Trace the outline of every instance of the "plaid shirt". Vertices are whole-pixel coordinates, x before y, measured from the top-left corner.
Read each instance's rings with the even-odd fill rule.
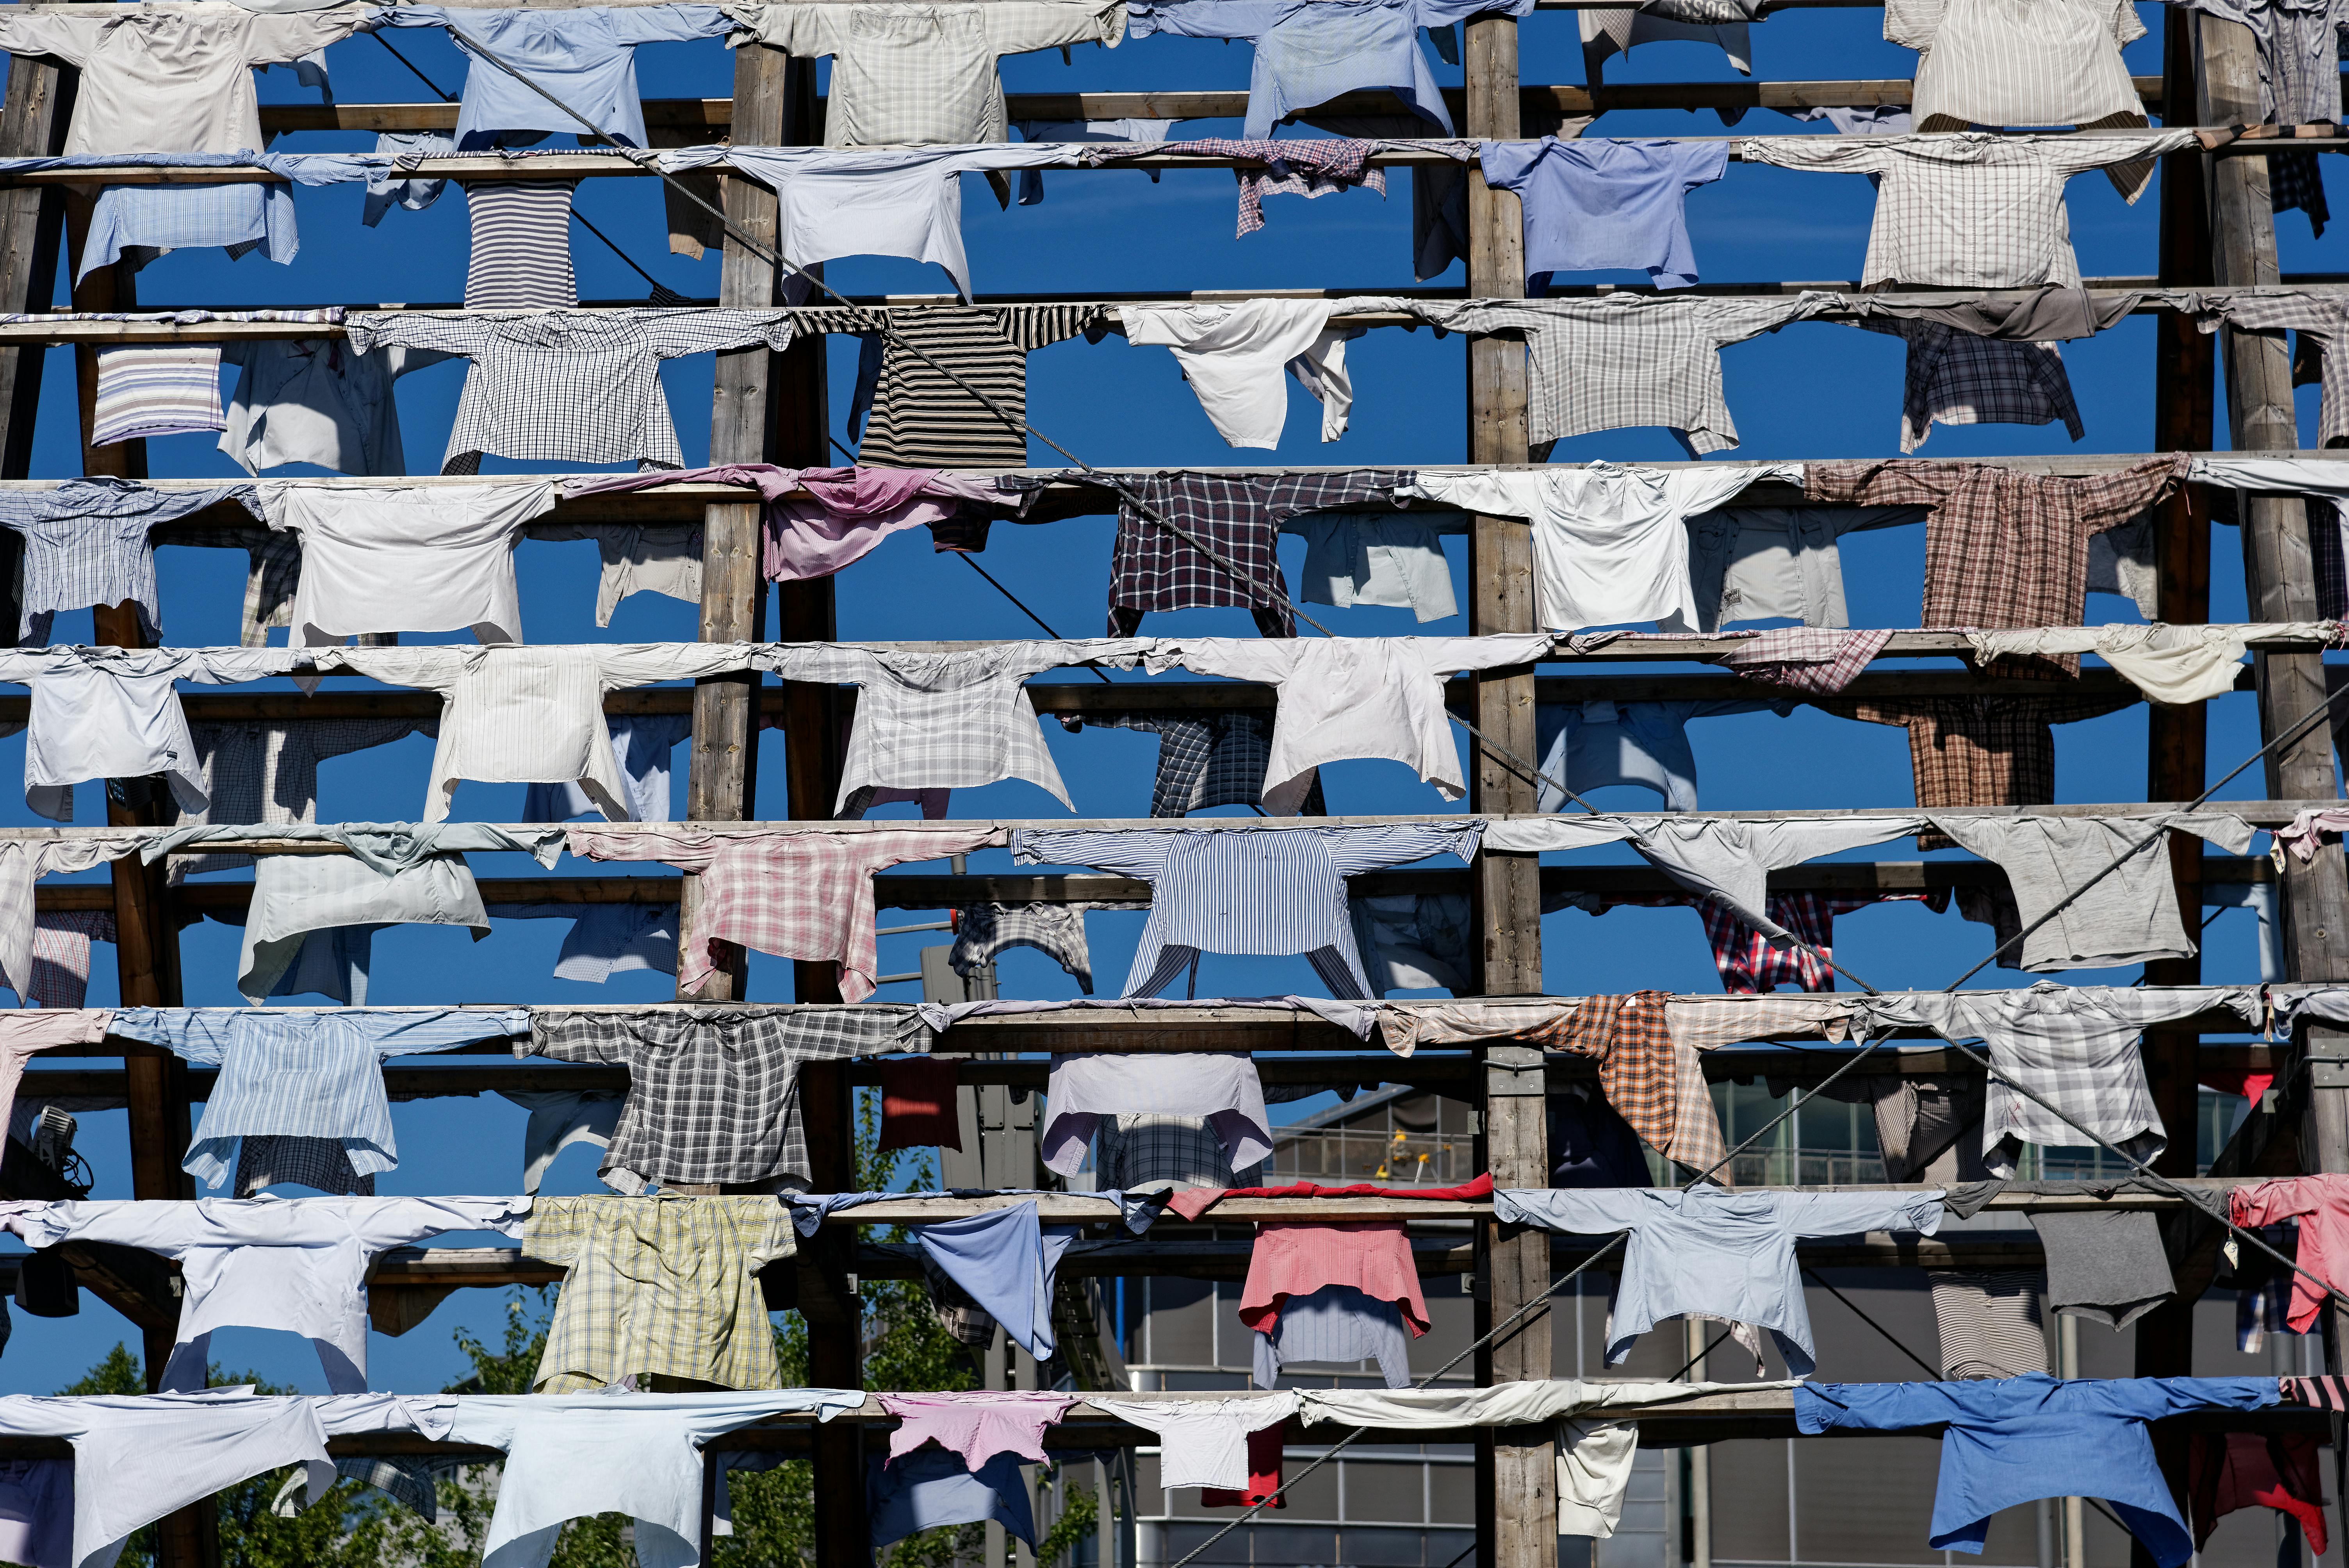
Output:
[[[769,1184],[781,1179],[803,1185],[811,1176],[796,1077],[802,1062],[927,1050],[915,1036],[915,1014],[908,1008],[806,1006],[782,1012],[707,1006],[643,1012],[534,1010],[529,1053],[558,1060],[627,1068],[632,1084],[599,1172],[608,1187],[634,1195],[653,1184]]]
[[[91,949],[94,940],[112,944],[118,940],[113,913],[109,910],[53,912],[36,916],[32,950],[32,974],[22,1000],[31,1007],[78,1009],[84,1006],[91,964]]]
[[[160,641],[160,602],[150,530],[233,500],[258,516],[256,492],[243,484],[191,491],[161,491],[129,480],[68,480],[47,490],[0,493],[0,524],[23,539],[23,644],[47,645],[54,613],[131,601],[149,638]]]
[[[1719,901],[1679,892],[1608,894],[1582,893],[1567,895],[1554,905],[1546,898],[1545,909],[1573,906],[1599,915],[1617,907],[1692,907],[1699,914],[1726,995],[1768,995],[1784,984],[1804,993],[1832,993],[1836,990],[1834,971],[1801,947],[1777,948]],[[1928,894],[1879,894],[1841,896],[1807,892],[1770,894],[1764,910],[1771,920],[1831,961],[1834,917],[1881,902],[1922,901],[1938,912],[1948,908],[1949,894],[1944,891]]]
[[[2133,691],[2106,696],[1957,696],[1911,698],[1899,703],[1836,700],[1814,704],[1826,712],[1858,721],[1903,727],[1909,731],[1916,800],[1920,808],[2052,804],[2054,787],[2053,724],[2081,721],[2116,712],[2140,700]],[[1937,831],[1921,831],[1916,836],[1920,851],[1952,847],[1954,842]]]
[[[2085,431],[2056,343],[2013,342],[1982,336],[1934,321],[1864,319],[1855,324],[1864,329],[1902,338],[1908,342],[1900,450],[1911,453],[1928,438],[1931,424],[2010,423],[2034,426],[2061,420],[2074,442],[2083,438]]]
[[[1694,457],[1738,446],[1738,437],[1724,397],[1719,350],[1810,315],[1834,303],[1831,295],[1808,293],[1788,299],[1734,300],[1719,297],[1613,295],[1595,299],[1358,302],[1397,304],[1442,328],[1485,334],[1512,332],[1523,335],[1530,356],[1529,438],[1537,444],[1600,430],[1643,426],[1669,427]]]
[[[1085,165],[1097,166],[1133,157],[1170,154],[1262,160],[1267,167],[1235,169],[1239,190],[1237,237],[1242,238],[1265,227],[1261,201],[1266,194],[1294,193],[1312,199],[1360,184],[1386,196],[1385,170],[1365,166],[1376,145],[1366,141],[1340,139],[1241,140],[1226,139],[1205,139],[1192,141],[1089,146],[1079,155]]]
[[[436,734],[435,721],[409,719],[295,719],[228,723],[191,723],[197,763],[196,775],[209,799],[201,810],[176,811],[175,824],[282,824],[316,821],[319,763],[332,758],[396,742],[413,733]],[[169,873],[175,882],[185,876],[251,866],[254,857],[235,852],[172,858]]]
[[[1678,1069],[1664,992],[1646,991],[1626,995],[1599,995],[1586,998],[1544,1043],[1545,1047],[1599,1059],[1601,1085],[1609,1102],[1642,1140],[1660,1151],[1674,1149],[1679,1095]],[[1680,1158],[1700,1169],[1718,1161],[1724,1150],[1685,1148]]]
[[[634,460],[650,468],[678,469],[685,465],[658,374],[664,359],[763,344],[777,352],[788,347],[794,333],[788,310],[645,310],[475,315],[447,313],[349,313],[346,331],[355,351],[365,354],[379,344],[397,344],[462,356],[472,359],[441,472],[475,472],[482,452],[520,459],[603,463]]]
[[[1099,1188],[1123,1191],[1169,1181],[1179,1187],[1234,1188],[1255,1185],[1263,1179],[1262,1162],[1237,1171],[1227,1160],[1218,1136],[1204,1118],[1150,1113],[1104,1116],[1096,1124],[1094,1169]]]
[[[947,960],[957,975],[968,975],[1011,948],[1024,946],[1042,952],[1078,982],[1083,994],[1092,995],[1093,988],[1083,915],[1088,907],[1143,908],[1147,905],[1025,904],[983,903],[956,911],[955,940]]]
[[[635,1376],[641,1388],[652,1378],[676,1378],[726,1388],[775,1388],[784,1386],[758,1271],[797,1251],[789,1210],[771,1197],[539,1197],[522,1236],[522,1255],[567,1270],[532,1391],[543,1394],[585,1393]]]
[[[235,1196],[243,1200],[278,1183],[295,1183],[332,1195],[376,1196],[375,1174],[357,1174],[342,1142],[336,1139],[278,1135],[249,1135],[242,1138],[234,1184]]]
[[[778,956],[839,963],[842,999],[854,1004],[873,995],[878,971],[873,873],[900,863],[944,858],[1002,841],[999,829],[916,829],[827,833],[820,830],[779,829],[750,834],[715,836],[695,827],[647,825],[627,831],[569,830],[569,852],[600,861],[661,861],[698,876],[700,898],[695,928],[681,934],[679,985],[690,995],[718,970],[711,944],[724,942]]]
[[[1732,668],[1746,678],[1816,695],[1834,695],[1848,685],[1888,645],[1892,634],[1889,630],[1847,630],[1806,627],[1767,630],[1752,635],[1729,653],[1712,656],[1706,661]]]
[[[2088,478],[2051,478],[1986,465],[1922,461],[1831,462],[1806,465],[1806,498],[1815,502],[1929,506],[1922,624],[1933,627],[1980,628],[2070,626],[2083,623],[2088,538],[2126,521],[2168,496],[2187,476],[2189,459],[2182,453]],[[2010,658],[1993,674],[2077,675],[2077,656]]]
[[[174,545],[243,549],[250,556],[243,609],[241,645],[251,647],[266,646],[271,627],[288,627],[301,566],[300,535],[259,526],[204,526],[176,529],[167,542]]]
[[[2199,319],[2203,331],[2215,332],[2222,323],[2240,330],[2271,332],[2292,330],[2304,345],[2312,340],[2322,348],[2319,377],[2322,392],[2317,444],[2322,447],[2349,445],[2349,301],[2334,295],[2295,293],[2205,299]],[[2304,358],[2294,356],[2295,385],[2304,382]]]
[[[1097,660],[1129,669],[1147,645],[1140,639],[1061,642],[1023,641],[956,653],[878,652],[840,645],[778,644],[765,665],[786,681],[854,684],[862,688],[843,766],[835,814],[846,816],[852,797],[867,786],[899,789],[970,788],[1012,778],[1032,782],[1074,810],[1044,739],[1024,683],[1041,671]]]
[[[1262,799],[1273,721],[1269,717],[1238,712],[1195,715],[1180,712],[1127,712],[1063,721],[1071,728],[1085,724],[1158,734],[1161,742],[1149,814],[1154,818],[1180,818],[1193,811],[1230,804],[1257,806]],[[1299,814],[1309,817],[1329,815],[1317,775]]]
[[[1266,635],[1295,636],[1293,612],[1278,557],[1278,527],[1290,517],[1311,511],[1397,504],[1394,489],[1413,478],[1409,470],[1359,469],[1300,474],[1217,474],[1174,471],[1125,477],[1124,483],[1145,505],[1232,562],[1246,580],[1240,583],[1183,540],[1122,500],[1110,592],[1110,634],[1129,636],[1143,613],[1209,606],[1250,607]],[[1061,477],[1075,481],[1087,477],[1074,472]]]

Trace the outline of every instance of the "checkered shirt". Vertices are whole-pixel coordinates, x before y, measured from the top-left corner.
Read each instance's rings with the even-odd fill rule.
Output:
[[[24,542],[21,645],[47,645],[55,612],[131,602],[150,639],[160,640],[160,601],[150,531],[221,504],[241,502],[258,518],[255,491],[243,484],[200,490],[162,491],[130,481],[69,480],[48,490],[0,494],[0,525],[17,533]]]
[[[1093,1171],[1096,1186],[1123,1190],[1168,1181],[1179,1187],[1253,1187],[1265,1178],[1262,1161],[1237,1171],[1224,1155],[1224,1146],[1204,1116],[1103,1116],[1093,1129]]]
[[[811,1006],[781,1012],[706,1007],[643,1012],[536,1010],[532,1016],[531,1053],[557,1060],[627,1068],[632,1085],[599,1171],[606,1185],[633,1196],[652,1184],[767,1184],[784,1177],[804,1183],[811,1175],[798,1092],[798,1070],[802,1062],[926,1050],[910,1008]]]
[[[2304,497],[2318,612],[2322,618],[2337,620],[2349,615],[2349,552],[2344,552],[2340,513],[2337,504],[2323,497]]]
[[[2289,329],[2299,335],[2303,346],[2312,339],[2321,348],[2321,402],[2317,444],[2322,447],[2349,445],[2349,300],[2332,295],[2285,294],[2205,299],[2199,319],[2204,332],[2215,332],[2222,322],[2240,330],[2274,332]],[[2295,355],[2296,372],[2304,362]]]
[[[1912,698],[1899,703],[1838,700],[1815,703],[1824,711],[1855,720],[1903,727],[1909,731],[1917,806],[1924,810],[1951,807],[2053,804],[2054,779],[2053,725],[2084,720],[2113,713],[2140,700],[2134,691],[2106,696],[1955,696]],[[1920,851],[1955,847],[1944,834],[1921,830],[1916,837]]]
[[[781,1387],[781,1374],[758,1271],[794,1254],[797,1241],[788,1209],[769,1196],[684,1196],[654,1198],[586,1196],[536,1199],[520,1243],[523,1257],[567,1269],[533,1386],[537,1394],[565,1394],[602,1388],[634,1375],[642,1387],[659,1377],[744,1390]]]
[[[633,459],[654,469],[678,469],[685,466],[658,373],[662,360],[761,344],[778,352],[789,346],[794,333],[789,310],[648,309],[586,312],[348,314],[345,329],[356,353],[391,343],[466,356],[471,360],[441,472],[475,472],[483,452],[527,461],[616,462]]]
[[[1093,988],[1083,915],[1089,905],[983,903],[956,911],[955,940],[947,960],[957,974],[967,976],[1011,948],[1025,946],[1043,953],[1078,982],[1083,994],[1092,995]]]
[[[1032,782],[1074,810],[1048,748],[1025,686],[1028,678],[1043,671],[1095,660],[1130,669],[1147,645],[1139,639],[1063,642],[1018,641],[953,654],[881,652],[834,645],[781,645],[771,647],[766,667],[788,682],[851,683],[861,688],[835,810],[843,817],[855,792],[867,786],[902,789],[969,788],[1013,778]]]
[[[873,873],[900,863],[939,859],[1002,841],[999,830],[959,828],[837,832],[780,830],[750,834],[713,835],[695,828],[647,825],[622,832],[575,827],[567,832],[570,853],[601,861],[662,861],[699,877],[700,903],[693,929],[681,933],[679,986],[691,995],[719,969],[712,944],[722,942],[778,956],[841,965],[840,989],[843,1002],[862,1002],[874,994],[878,970]]]
[[[220,247],[234,261],[259,247],[273,263],[291,263],[299,247],[295,200],[288,185],[243,182],[106,187],[96,201],[81,254],[82,271],[123,258],[139,266],[171,250]]]
[[[1246,713],[1222,713],[1201,716],[1179,712],[1133,712],[1086,717],[1081,723],[1159,735],[1160,748],[1150,810],[1154,818],[1177,817],[1223,805],[1257,806],[1262,799],[1273,720],[1268,717]],[[1317,774],[1299,814],[1310,817],[1329,815]]]
[[[1664,992],[1644,991],[1631,995],[1588,996],[1544,1045],[1548,1047],[1599,1059],[1602,1088],[1609,1104],[1645,1141],[1660,1150],[1672,1147],[1678,1099],[1677,1068]]]
[[[1396,505],[1395,489],[1414,478],[1411,470],[1358,469],[1299,474],[1216,474],[1173,471],[1126,477],[1124,483],[1145,505],[1232,562],[1246,581],[1240,583],[1184,540],[1142,514],[1130,501],[1122,501],[1110,592],[1110,634],[1130,634],[1141,614],[1206,606],[1239,606],[1254,609],[1267,635],[1295,636],[1293,611],[1277,554],[1279,526],[1289,518],[1310,511]]]
[[[1289,193],[1314,198],[1361,184],[1386,196],[1385,170],[1366,166],[1366,160],[1377,149],[1373,142],[1342,139],[1299,140],[1205,139],[1193,141],[1090,145],[1079,155],[1085,164],[1097,166],[1133,157],[1169,154],[1263,160],[1265,167],[1235,169],[1239,190],[1237,237],[1244,237],[1266,226],[1261,206],[1264,195]]]
[[[108,910],[53,912],[37,915],[32,944],[32,973],[22,997],[25,1005],[36,1007],[79,1009],[84,1006],[91,964],[91,945],[96,940],[112,944],[118,940],[113,913]]]
[[[2051,627],[2081,625],[2085,608],[2087,544],[2091,535],[2119,525],[2168,496],[2187,476],[2189,460],[2182,452],[2106,474],[2082,478],[2044,477],[1987,465],[1923,461],[1847,461],[1806,464],[1806,498],[1814,502],[1929,506],[1922,621],[1925,626],[1965,628]],[[1993,674],[2075,676],[2077,655],[2030,655],[2003,660]]]
[[[1934,321],[1865,319],[1857,323],[1863,329],[1904,338],[1908,344],[1900,450],[1911,453],[1929,438],[1931,424],[2006,423],[2038,426],[2061,420],[2073,441],[2082,440],[2085,429],[2056,343],[2014,342],[1982,336]]]
[[[1889,630],[1850,630],[1805,627],[1764,631],[1744,640],[1730,653],[1712,656],[1706,661],[1730,667],[1748,679],[1816,695],[1832,695],[1842,690],[1877,657],[1893,635]]]
[[[316,821],[318,767],[325,760],[396,742],[413,733],[435,734],[437,721],[419,719],[294,719],[227,723],[191,723],[198,775],[209,799],[201,810],[178,810],[175,824],[282,824]],[[171,878],[252,866],[254,857],[236,852],[175,858],[171,861]]]
[[[925,1284],[930,1295],[935,1318],[948,1336],[966,1346],[984,1352],[992,1343],[996,1334],[996,1320],[963,1290],[925,1250],[918,1254]]]
[[[1717,901],[1680,892],[1565,895],[1557,903],[1545,898],[1544,910],[1572,906],[1598,915],[1616,907],[1691,907],[1699,914],[1726,995],[1769,995],[1784,985],[1806,993],[1831,993],[1836,989],[1833,971],[1799,947],[1777,948]],[[1833,895],[1806,892],[1769,895],[1765,911],[1772,920],[1831,960],[1834,917],[1881,902],[1921,901],[1937,912],[1946,910],[1950,894],[1942,891],[1928,894]]]
[[[1439,327],[1481,334],[1516,333],[1527,342],[1530,367],[1528,436],[1537,444],[1599,430],[1658,425],[1673,429],[1694,456],[1737,447],[1739,438],[1724,397],[1719,350],[1808,316],[1832,304],[1832,296],[1807,293],[1792,298],[1741,300],[1683,295],[1614,295],[1585,300],[1396,301]]]
[[[249,553],[248,575],[243,610],[241,644],[249,647],[266,646],[271,627],[290,627],[292,604],[301,568],[300,535],[262,527],[224,527],[204,526],[177,530],[168,542],[176,545],[242,549]]]
[[[1863,287],[1885,282],[1987,289],[2081,284],[2064,198],[2065,181],[2075,173],[2159,157],[2194,144],[2190,129],[2149,136],[1952,134],[1900,138],[1792,137],[1746,140],[1741,147],[1742,159],[1791,169],[1879,176],[1878,202],[1863,271]]]
[[[341,1140],[335,1139],[285,1135],[245,1135],[241,1140],[234,1190],[238,1199],[248,1198],[280,1182],[299,1184],[330,1195],[376,1195],[375,1173],[357,1174]]]
[[[2306,211],[2313,237],[2320,239],[2330,219],[2329,206],[2322,179],[2320,156],[2311,150],[2295,150],[2268,154],[2266,160],[2272,211],[2279,213],[2296,209]]]

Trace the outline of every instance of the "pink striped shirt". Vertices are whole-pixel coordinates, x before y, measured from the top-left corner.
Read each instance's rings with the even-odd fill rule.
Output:
[[[1398,1220],[1313,1223],[1267,1223],[1259,1228],[1237,1315],[1249,1329],[1270,1333],[1287,1296],[1303,1295],[1332,1284],[1355,1287],[1374,1299],[1396,1302],[1413,1337],[1427,1333],[1430,1325],[1404,1224]]]

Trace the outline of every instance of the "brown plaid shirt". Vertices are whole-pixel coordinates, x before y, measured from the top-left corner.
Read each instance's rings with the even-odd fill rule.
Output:
[[[1544,1044],[1550,1048],[1598,1058],[1602,1088],[1609,1104],[1644,1140],[1661,1151],[1672,1148],[1679,1097],[1676,1061],[1667,1007],[1668,993],[1645,991],[1626,995],[1599,995],[1587,998]]]
[[[2174,454],[2108,474],[2061,479],[1973,463],[1897,460],[1814,463],[1806,466],[1806,499],[1817,503],[1929,506],[1922,624],[1930,627],[1990,628],[2069,626],[2083,624],[2088,539],[2127,521],[2167,495],[2186,478],[2189,459]],[[2077,656],[2031,656],[1997,660],[1993,675],[2077,675]],[[1920,760],[1920,802],[1925,769]]]
[[[2101,717],[2137,702],[2134,692],[2124,695],[2040,697],[1959,696],[1913,698],[1904,702],[1824,701],[1814,704],[1828,713],[1855,720],[1903,727],[1909,731],[1917,805],[1920,808],[2053,804],[2054,788],[2053,725]],[[1928,831],[1916,836],[1920,851],[1953,847],[1944,835]]]

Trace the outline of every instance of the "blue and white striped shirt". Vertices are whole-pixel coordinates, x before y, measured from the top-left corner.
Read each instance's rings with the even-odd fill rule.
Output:
[[[393,1055],[443,1050],[530,1031],[528,1009],[171,1009],[123,1008],[116,1014],[114,1033],[163,1047],[191,1063],[221,1069],[182,1167],[212,1187],[227,1181],[232,1143],[245,1135],[289,1135],[339,1140],[359,1176],[391,1170],[398,1163],[379,1061]]]

